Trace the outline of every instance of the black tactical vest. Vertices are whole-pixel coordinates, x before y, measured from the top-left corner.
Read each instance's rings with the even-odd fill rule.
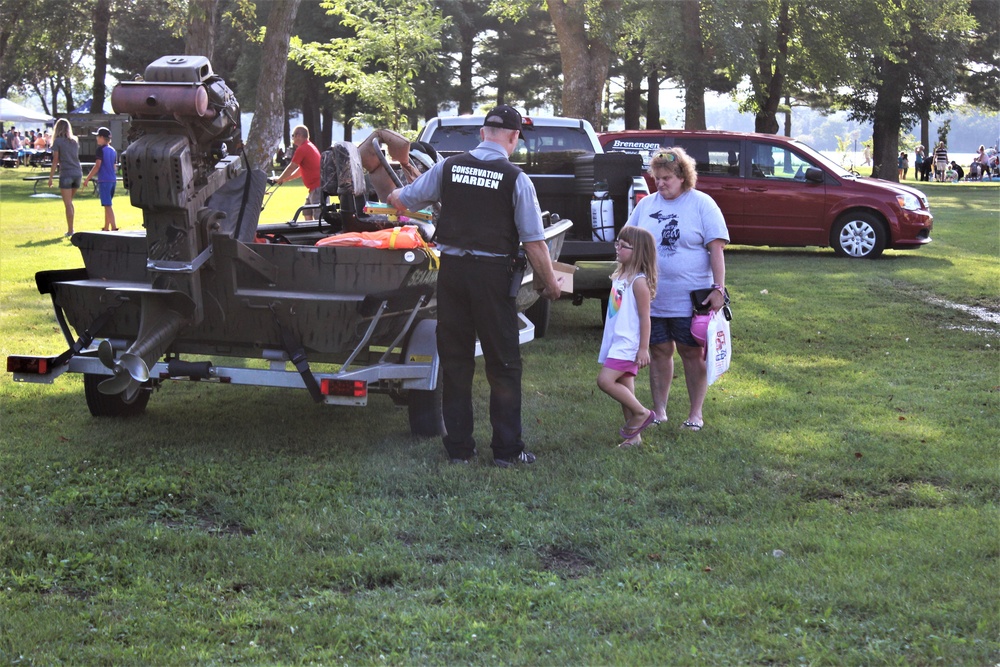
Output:
[[[518,167],[503,159],[484,161],[465,153],[448,158],[445,163],[441,195],[441,212],[435,237],[436,242],[458,248],[496,254],[513,255],[517,250],[519,237],[515,223],[513,197],[516,181],[521,171]]]

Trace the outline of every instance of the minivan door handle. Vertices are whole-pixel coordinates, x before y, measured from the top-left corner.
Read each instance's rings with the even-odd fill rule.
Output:
[[[738,191],[741,189],[740,186],[732,185],[725,185],[721,187],[723,190],[734,191]]]
[[[748,187],[748,191],[749,190],[753,192],[765,192],[769,189],[766,187]]]

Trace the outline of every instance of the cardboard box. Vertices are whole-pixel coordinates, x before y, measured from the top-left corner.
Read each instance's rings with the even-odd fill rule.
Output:
[[[554,261],[551,263],[557,279],[562,278],[561,288],[563,293],[573,293],[573,279],[577,266]],[[534,289],[539,290],[545,288],[536,272],[533,276],[533,285]]]

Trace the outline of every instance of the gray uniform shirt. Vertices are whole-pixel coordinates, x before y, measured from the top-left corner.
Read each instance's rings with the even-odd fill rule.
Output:
[[[534,186],[527,175],[522,172],[515,183],[514,196],[515,223],[521,242],[544,241],[544,231],[540,208]],[[399,198],[406,208],[414,211],[440,201],[444,170],[444,162],[439,162],[415,181],[402,189]],[[486,161],[509,158],[501,145],[494,142],[484,141],[469,153],[474,157]],[[461,254],[490,255],[490,254],[438,244],[439,250],[444,254],[456,255]]]

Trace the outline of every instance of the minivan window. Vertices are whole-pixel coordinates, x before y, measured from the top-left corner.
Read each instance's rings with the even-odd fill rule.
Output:
[[[751,142],[750,146],[751,160],[751,177],[761,179],[775,179],[804,181],[807,170],[815,165],[797,153],[785,147],[755,142]]]
[[[675,145],[684,149],[697,163],[697,171],[699,175],[725,176],[740,176],[740,140],[691,138],[682,137],[676,138],[664,135],[659,137],[643,137],[639,139],[613,139],[605,148],[605,152],[617,152],[638,153],[643,156],[644,168],[648,168],[651,157],[661,148],[669,148]]]
[[[736,140],[694,139],[681,137],[677,139],[676,145],[684,149],[697,162],[697,171],[699,175],[724,176],[740,176],[740,142]]]

